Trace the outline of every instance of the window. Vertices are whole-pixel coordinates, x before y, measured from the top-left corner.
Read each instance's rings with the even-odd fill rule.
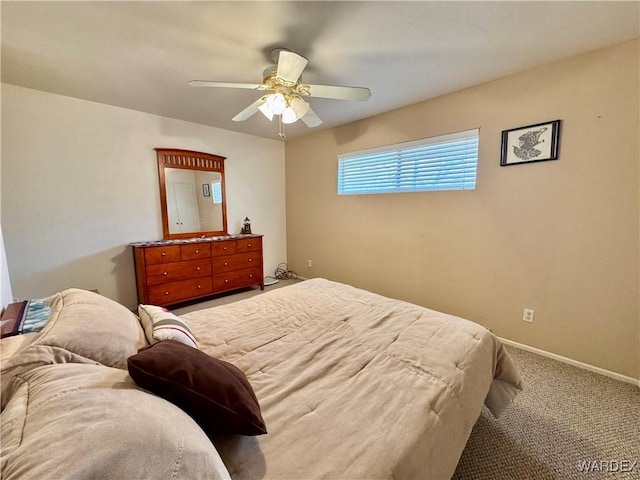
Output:
[[[212,200],[214,204],[221,204],[222,202],[222,193],[221,182],[219,181],[217,182],[212,182]]]
[[[338,195],[427,191],[450,190],[475,190],[478,150],[479,129],[462,132],[356,152],[338,155]]]

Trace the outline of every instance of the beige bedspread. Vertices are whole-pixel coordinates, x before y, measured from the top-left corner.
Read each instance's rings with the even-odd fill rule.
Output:
[[[17,352],[31,343],[38,334],[36,331],[29,333],[13,336],[2,338],[0,345],[0,364],[3,364]]]
[[[451,477],[474,424],[490,391],[487,404],[497,415],[520,390],[520,379],[506,352],[497,338],[486,329],[469,321],[323,279],[314,279],[259,295],[244,301],[190,313],[183,316],[195,334],[203,351],[237,365],[246,373],[258,397],[269,434],[257,437],[215,438],[215,444],[232,477],[237,479],[332,478],[351,479],[400,478],[443,479]]]

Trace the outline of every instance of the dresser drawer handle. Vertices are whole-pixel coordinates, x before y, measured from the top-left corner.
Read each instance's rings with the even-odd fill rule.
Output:
[[[227,250],[228,247],[225,246],[224,245],[223,250]]]
[[[252,246],[251,243],[248,243],[247,246],[250,247]]]
[[[228,262],[224,262],[224,266],[228,266]]]
[[[169,292],[167,291],[164,292],[165,295],[169,295]]]
[[[167,276],[168,274],[169,273],[165,271],[164,273],[163,271],[163,276]]]
[[[197,288],[200,289],[202,288],[201,285],[198,285]]]
[[[251,274],[250,273],[249,278],[253,278],[253,274]]]
[[[250,258],[249,257],[248,262],[252,262],[252,259]]]
[[[198,254],[199,252],[199,250],[195,250],[195,254]]]
[[[228,283],[230,281],[227,279],[226,278],[225,283]]]
[[[164,252],[162,252],[161,255],[161,256],[165,257],[163,256],[166,256],[166,253]]]

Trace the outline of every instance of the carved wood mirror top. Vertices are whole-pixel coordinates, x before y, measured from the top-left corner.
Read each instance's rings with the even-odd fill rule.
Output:
[[[224,165],[225,157],[201,152],[176,149],[155,148],[157,154],[164,240],[183,238],[227,235],[227,222]]]

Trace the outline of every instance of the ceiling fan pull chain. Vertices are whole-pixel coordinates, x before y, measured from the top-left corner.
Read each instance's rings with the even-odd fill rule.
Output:
[[[286,138],[285,128],[284,124],[282,120],[282,115],[278,115],[279,129],[278,135],[282,138]]]

